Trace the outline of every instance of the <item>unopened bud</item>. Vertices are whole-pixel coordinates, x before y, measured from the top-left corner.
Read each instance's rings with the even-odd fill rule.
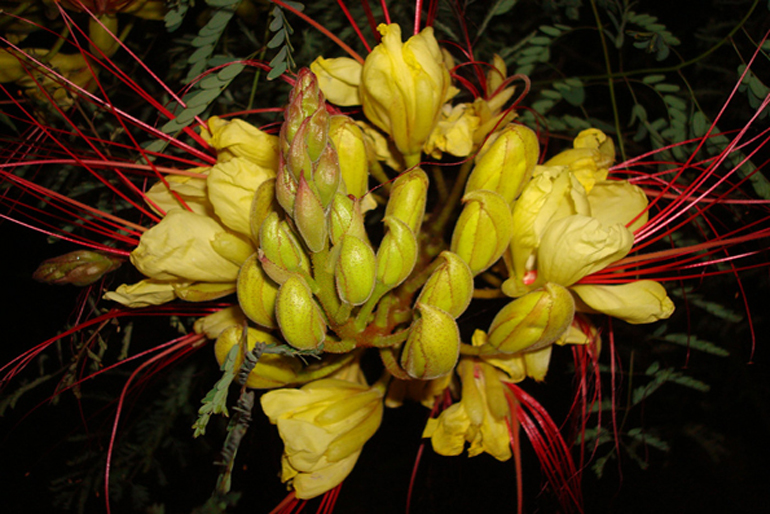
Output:
[[[341,179],[340,166],[337,152],[332,145],[327,145],[320,155],[318,161],[314,164],[313,183],[317,192],[323,208],[326,209],[331,203],[335,195],[341,187],[344,189],[344,184],[341,184]]]
[[[259,244],[259,235],[262,224],[269,214],[278,210],[279,206],[276,199],[276,179],[269,179],[262,183],[255,193],[252,203],[250,213],[249,220],[251,236],[258,246]]]
[[[319,199],[306,180],[304,176],[300,176],[298,189],[295,201],[293,217],[297,228],[304,241],[311,252],[319,252],[326,248],[328,236],[324,208]]]
[[[292,229],[285,221],[281,221],[277,213],[273,212],[265,219],[260,232],[260,247],[263,257],[279,268],[288,273],[303,273],[309,276],[310,272],[310,262],[298,238]],[[283,283],[282,279],[273,275],[268,268],[264,269],[276,282]]]
[[[368,240],[363,222],[360,201],[338,192],[333,201],[328,216],[329,231],[332,244],[336,245],[344,235],[349,234],[367,242]]]
[[[568,330],[574,317],[575,305],[572,295],[566,288],[549,282],[543,289],[531,292],[511,302],[501,309],[493,320],[488,332],[488,343],[502,353],[512,354],[524,351],[533,351],[551,345]]]
[[[325,338],[326,324],[320,308],[316,303],[309,287],[301,277],[294,275],[289,278],[280,288],[277,295],[275,311],[278,324],[286,342],[298,350],[314,350],[322,344]]]
[[[531,177],[538,160],[539,146],[536,134],[530,129],[520,124],[510,124],[499,133],[495,139],[487,142],[476,157],[476,164],[466,184],[465,193],[482,189],[494,191],[501,195],[510,205],[521,192],[524,186]]]
[[[452,252],[444,251],[439,256],[444,262],[436,268],[428,279],[416,302],[437,307],[447,312],[455,318],[459,317],[469,305],[472,298],[474,288],[473,275],[467,263],[461,258]]]
[[[111,256],[105,253],[87,250],[77,250],[42,262],[33,274],[33,279],[37,281],[55,285],[72,284],[78,286],[87,286],[97,281],[105,274],[116,270],[125,260]]]
[[[385,216],[384,222],[389,229],[381,243],[377,253],[377,280],[390,289],[394,288],[403,282],[411,273],[416,263],[418,249],[416,237],[410,228],[404,222],[397,218],[392,218]]]
[[[414,308],[420,313],[420,317],[412,323],[409,336],[404,346],[401,356],[401,365],[410,377],[421,380],[429,380],[446,375],[452,371],[457,363],[459,357],[460,339],[459,329],[452,315],[439,308],[418,303]]]
[[[329,137],[333,143],[339,156],[340,171],[348,193],[360,198],[364,196],[368,189],[368,171],[369,165],[365,140],[363,132],[352,119],[346,116],[338,115],[331,117],[331,121]]]
[[[389,200],[386,207],[385,216],[396,218],[405,223],[415,235],[419,232],[424,216],[429,180],[425,172],[419,168],[414,168],[400,176],[393,182]]]
[[[281,156],[279,168],[276,176],[275,191],[275,196],[278,202],[288,215],[293,215],[296,196],[298,188],[298,183],[291,172],[286,165],[283,156]]]
[[[250,320],[262,326],[269,328],[276,328],[275,313],[275,303],[278,290],[278,286],[265,272],[258,261],[257,254],[253,254],[241,267],[237,281],[237,291],[238,301],[243,311]]]
[[[338,294],[342,301],[354,305],[360,305],[366,302],[374,290],[377,265],[376,258],[373,250],[369,244],[352,235],[347,235],[342,238],[341,246],[335,268],[335,275]]]
[[[509,243],[512,235],[512,219],[509,206],[505,199],[497,193],[486,190],[477,190],[467,194],[462,198],[465,205],[456,223],[451,242],[451,250],[467,262],[473,274],[477,275],[492,266],[502,255]]]

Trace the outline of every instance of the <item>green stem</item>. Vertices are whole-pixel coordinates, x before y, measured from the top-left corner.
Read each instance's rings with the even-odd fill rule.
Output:
[[[613,112],[616,134],[621,156],[623,162],[627,161],[624,145],[623,138],[621,130],[619,113],[615,94],[614,81],[612,77],[611,64],[610,60],[602,23],[596,4],[596,0],[591,0],[591,4],[600,38],[607,72],[607,80]]]

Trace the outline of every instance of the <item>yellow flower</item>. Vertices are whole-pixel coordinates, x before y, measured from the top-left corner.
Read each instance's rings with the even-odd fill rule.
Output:
[[[506,379],[505,374],[494,367],[478,359],[463,357],[457,367],[462,387],[461,400],[442,412],[439,417],[429,419],[422,437],[430,437],[434,451],[442,455],[449,456],[459,455],[463,451],[465,442],[471,443],[467,454],[472,457],[484,452],[488,453],[501,461],[509,460],[512,455],[509,440],[509,435],[506,419],[511,415],[501,382]]]
[[[166,183],[158,182],[144,193],[148,204],[156,213],[162,215],[174,208],[184,208],[179,199],[193,212],[210,217],[214,217],[214,208],[208,198],[207,177],[210,168],[193,168],[186,171],[191,174],[198,174],[198,176],[192,175],[170,175],[165,177]]]
[[[472,104],[463,103],[453,106],[446,103],[442,108],[438,122],[424,146],[424,152],[437,159],[441,159],[443,151],[458,157],[464,157],[470,155],[474,148],[474,141],[473,136],[479,124],[479,118],[475,114]]]
[[[222,226],[210,218],[180,209],[172,209],[160,222],[142,235],[139,246],[131,253],[131,261],[138,270],[148,277],[158,280],[181,280],[209,282],[235,282],[240,267],[224,257],[214,249],[213,242],[228,234]]]
[[[116,291],[106,292],[103,296],[104,299],[117,302],[131,308],[140,308],[152,305],[160,305],[176,299],[174,286],[171,282],[147,279],[131,285],[125,284],[120,285]]]
[[[274,170],[258,165],[244,157],[235,157],[225,162],[219,162],[210,169],[207,180],[208,197],[217,216],[226,227],[241,234],[251,234],[250,221],[249,221],[253,199],[256,191],[262,183],[275,176]]]
[[[367,57],[362,71],[361,94],[364,113],[371,122],[390,135],[410,166],[418,162],[423,147],[437,123],[441,109],[450,91],[450,77],[431,27],[426,28],[419,34],[412,37],[404,44],[401,40],[401,29],[397,24],[383,25],[377,27],[382,35],[381,43]]]
[[[371,388],[364,383],[328,378],[309,383],[299,389],[282,389],[266,393],[261,400],[263,410],[273,424],[278,426],[279,433],[285,445],[282,461],[282,482],[291,481],[297,498],[306,499],[318,496],[340,484],[352,470],[365,443],[376,432],[382,419],[384,387],[377,385]]]
[[[279,141],[277,136],[268,134],[241,120],[237,119],[227,121],[214,116],[207,121],[209,131],[203,131],[201,135],[206,141],[218,151],[217,156],[219,162],[225,161],[235,157],[244,157],[255,164],[273,171],[273,177],[278,169],[279,157]]]
[[[356,60],[344,57],[340,58],[325,59],[319,56],[310,66],[311,71],[317,76],[319,87],[328,101],[339,106],[350,106],[361,105],[360,86],[363,66]]]

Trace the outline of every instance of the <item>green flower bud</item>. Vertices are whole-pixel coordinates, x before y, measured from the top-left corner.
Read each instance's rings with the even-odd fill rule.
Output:
[[[421,314],[420,318],[414,321],[401,355],[401,365],[410,377],[421,380],[428,380],[444,376],[450,373],[457,363],[459,357],[460,339],[459,329],[452,315],[439,308],[428,305],[417,303],[415,309]]]
[[[477,190],[467,194],[462,198],[465,205],[456,223],[451,242],[450,249],[467,262],[475,276],[492,266],[500,257],[506,249],[512,236],[512,219],[509,206],[505,199],[497,193],[486,190]]]
[[[251,236],[259,247],[259,235],[262,224],[271,212],[277,212],[279,205],[276,199],[276,179],[269,179],[262,183],[255,193],[251,206],[249,220]]]
[[[331,117],[329,137],[340,156],[340,171],[348,193],[360,198],[366,194],[368,189],[368,161],[366,144],[363,132],[352,119],[346,116],[337,115]]]
[[[332,145],[328,145],[320,155],[314,167],[313,182],[324,210],[330,205],[341,184],[340,166],[337,153]],[[343,189],[345,184],[342,184]]]
[[[456,318],[464,312],[470,303],[474,291],[473,275],[467,263],[453,252],[444,251],[438,256],[445,261],[435,269],[428,279],[416,302],[440,308]]]
[[[275,305],[278,289],[278,285],[268,277],[257,259],[257,254],[254,254],[242,265],[238,275],[237,284],[237,297],[242,310],[248,318],[259,325],[269,328],[276,328],[275,311]]]
[[[85,286],[94,283],[104,275],[120,267],[124,260],[104,253],[87,250],[78,250],[43,261],[33,274],[33,279],[37,281],[55,285],[72,284],[78,286]]]
[[[327,229],[324,209],[318,197],[311,189],[304,176],[301,176],[295,201],[293,217],[297,228],[304,241],[311,252],[319,252],[325,249],[327,244]]]
[[[521,192],[524,186],[531,177],[538,159],[539,151],[539,146],[536,134],[530,129],[520,124],[508,124],[494,140],[490,139],[482,148],[476,158],[476,164],[466,183],[465,194],[478,190],[484,189],[497,192],[511,205]]]
[[[335,276],[338,295],[342,301],[354,305],[360,305],[366,302],[374,291],[377,264],[375,255],[371,245],[352,235],[347,235],[342,238],[341,246],[335,267]]]
[[[381,243],[377,253],[377,280],[389,289],[394,288],[403,282],[411,273],[416,263],[418,250],[416,237],[410,228],[400,219],[386,216],[383,221],[389,229]]]
[[[275,191],[275,196],[278,202],[287,214],[292,215],[294,211],[294,205],[298,187],[298,183],[288,168],[285,164],[283,156],[281,155],[279,169],[276,176]]]
[[[312,162],[317,162],[321,154],[327,147],[330,124],[330,116],[323,105],[317,110],[304,122],[307,127],[303,135],[305,139],[308,156]]]
[[[302,247],[301,243],[292,229],[285,221],[280,221],[278,213],[272,212],[265,220],[260,231],[260,241],[261,261],[268,260],[273,265],[287,273],[298,273],[310,276],[310,262]],[[265,271],[277,282],[283,283],[286,277],[274,276],[269,267],[264,267]]]
[[[290,144],[295,138],[297,132],[302,122],[318,110],[324,104],[324,98],[318,86],[316,77],[308,68],[302,68],[298,73],[295,85],[289,96],[289,102],[285,110],[284,115],[286,121],[282,127],[281,136],[282,143],[285,142]]]
[[[326,330],[326,324],[320,308],[316,303],[309,287],[301,276],[293,275],[281,286],[277,294],[275,311],[278,324],[286,342],[298,350],[312,350],[317,348],[324,342]]]
[[[400,176],[393,182],[389,200],[386,207],[385,216],[396,218],[405,223],[415,235],[419,232],[424,216],[429,180],[425,172],[419,168],[414,168]]]
[[[368,241],[367,234],[363,222],[363,217],[361,211],[360,201],[338,192],[333,201],[328,216],[328,221],[330,237],[333,245],[338,244],[342,237],[347,234],[352,235],[364,241]]]
[[[290,146],[288,152],[285,157],[288,170],[290,170],[295,180],[299,181],[300,177],[303,176],[308,180],[311,180],[314,163],[309,154],[306,139],[310,119],[306,119],[302,124]]]
[[[488,343],[500,352],[510,354],[541,349],[552,344],[568,330],[573,319],[575,310],[575,302],[570,292],[565,288],[557,284],[547,283],[544,288],[529,293],[511,302],[501,309],[493,320],[488,332]]]

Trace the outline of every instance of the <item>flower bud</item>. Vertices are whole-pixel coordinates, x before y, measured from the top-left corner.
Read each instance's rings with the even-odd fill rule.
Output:
[[[295,200],[298,188],[298,182],[285,163],[283,156],[281,156],[279,169],[276,176],[275,191],[275,196],[277,201],[288,215],[293,216]]]
[[[302,366],[299,360],[288,356],[273,354],[262,354],[247,379],[246,386],[257,389],[269,389],[283,387],[296,382]],[[268,333],[248,326],[246,341],[242,341],[243,337],[243,326],[235,325],[224,330],[219,336],[214,346],[215,356],[220,366],[224,363],[231,348],[236,345],[246,342],[246,348],[241,350],[236,358],[234,368],[236,372],[242,365],[245,353],[252,351],[258,342],[277,345],[281,342]]]
[[[459,317],[467,308],[472,298],[474,288],[473,275],[467,263],[453,252],[443,251],[439,256],[444,262],[438,266],[429,277],[416,303],[434,306],[445,311],[455,318]]]
[[[538,159],[539,146],[536,134],[530,129],[520,124],[508,124],[497,136],[494,140],[490,138],[480,151],[475,161],[476,165],[469,177],[466,186],[465,193],[481,189],[494,191],[500,194],[511,206],[531,177]]]
[[[366,302],[374,290],[377,265],[375,254],[371,246],[353,235],[347,235],[342,238],[341,246],[335,267],[335,276],[338,295],[342,301],[354,305],[360,305]]]
[[[309,276],[310,272],[310,262],[302,247],[301,243],[292,229],[285,221],[281,221],[277,213],[273,212],[265,219],[260,232],[260,248],[264,258],[268,260],[274,265],[288,273],[303,273]],[[282,283],[284,279],[273,275],[269,268],[264,269],[276,282]]]
[[[439,308],[428,305],[417,303],[415,309],[420,313],[420,317],[412,323],[409,336],[402,351],[400,362],[407,374],[413,378],[421,380],[427,380],[436,378],[446,375],[452,371],[459,358],[460,338],[459,329],[452,315]]]
[[[276,179],[269,179],[262,183],[256,191],[252,203],[249,216],[250,232],[253,240],[259,245],[259,235],[262,224],[270,213],[275,212],[280,208],[276,198]]]
[[[313,350],[319,347],[325,339],[326,325],[322,312],[314,300],[310,289],[303,278],[293,275],[281,286],[277,294],[275,311],[276,319],[284,338],[288,344],[299,350]]]
[[[295,85],[290,94],[289,101],[284,114],[286,122],[284,123],[281,133],[282,145],[285,149],[293,141],[298,130],[303,121],[323,106],[324,99],[322,94],[319,90],[316,76],[307,68],[301,68],[298,73]]]
[[[338,244],[342,237],[347,234],[352,235],[364,241],[368,241],[367,234],[363,222],[360,201],[349,197],[338,192],[333,201],[328,216],[328,221],[330,237],[333,245]]]
[[[364,197],[368,190],[368,175],[369,163],[367,149],[363,132],[353,120],[347,116],[337,115],[331,117],[329,137],[337,151],[341,175],[346,187],[347,192],[358,198]]]
[[[314,166],[313,179],[313,183],[324,210],[329,206],[341,185],[341,179],[340,166],[337,152],[332,145],[327,145],[321,154]],[[344,182],[341,189],[344,194]]]
[[[300,176],[298,190],[295,200],[293,217],[297,228],[304,241],[311,252],[319,252],[325,249],[327,245],[327,229],[324,209],[319,199],[306,180],[304,176]]]
[[[462,198],[465,205],[456,223],[451,242],[450,249],[468,263],[473,274],[477,275],[492,266],[500,257],[506,249],[512,236],[512,220],[509,206],[505,199],[497,193],[486,190],[476,190],[467,194]]]
[[[72,284],[76,286],[86,286],[92,284],[108,273],[116,270],[125,260],[105,253],[87,250],[78,250],[46,260],[39,265],[32,277],[36,281],[55,285]]]
[[[89,18],[88,29],[89,50],[96,56],[102,55],[106,58],[111,57],[117,51],[120,46],[120,41],[112,34],[117,34],[119,27],[117,13],[94,14],[95,17]]]
[[[394,288],[403,282],[411,273],[416,263],[418,249],[416,237],[409,227],[403,222],[396,218],[386,217],[383,221],[389,229],[381,243],[377,253],[377,280],[389,289]]]
[[[244,314],[252,321],[267,328],[276,328],[275,311],[275,305],[278,289],[278,285],[268,277],[257,259],[257,254],[253,254],[241,267],[237,281],[237,291],[238,301]]]
[[[557,284],[547,283],[543,289],[531,292],[509,303],[499,311],[491,323],[488,333],[488,343],[502,353],[512,354],[524,351],[533,351],[551,345],[569,329],[575,310],[574,299],[567,289]]]
[[[419,232],[424,216],[429,180],[425,172],[420,168],[414,168],[399,176],[393,183],[389,198],[384,216],[398,219],[406,224],[415,235]]]

